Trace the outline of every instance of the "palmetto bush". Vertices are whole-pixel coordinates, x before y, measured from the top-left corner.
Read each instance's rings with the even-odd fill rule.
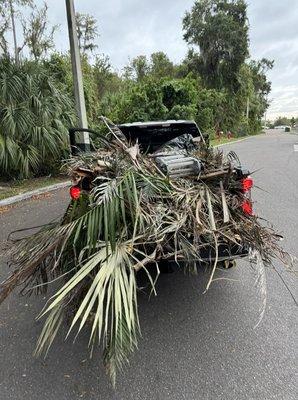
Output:
[[[48,76],[42,66],[36,63],[25,63],[17,66],[8,59],[0,59],[0,177],[6,179],[16,178],[21,179],[52,172],[51,171],[67,149],[67,128],[74,123],[74,107],[68,95],[63,91],[63,87],[55,81],[54,77]]]

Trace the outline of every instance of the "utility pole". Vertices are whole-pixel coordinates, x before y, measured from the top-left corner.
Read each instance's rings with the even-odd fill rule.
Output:
[[[83,82],[81,66],[80,54],[77,35],[75,14],[74,1],[72,0],[66,0],[66,7],[68,27],[69,37],[72,68],[74,90],[77,114],[79,119],[79,128],[83,128],[88,129],[85,101],[83,86]],[[90,151],[90,141],[88,132],[81,132],[77,133],[76,140],[76,146],[82,151]]]

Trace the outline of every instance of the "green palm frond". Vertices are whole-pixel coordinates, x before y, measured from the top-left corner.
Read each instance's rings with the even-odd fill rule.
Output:
[[[77,272],[52,298],[50,304],[41,316],[48,314],[44,329],[37,345],[37,354],[47,350],[57,332],[56,325],[61,322],[58,318],[66,303],[71,301],[74,289],[84,281],[89,279],[91,274],[93,277],[89,289],[83,298],[72,320],[68,334],[78,325],[77,334],[82,330],[86,323],[90,321],[90,314],[94,311],[89,343],[93,347],[95,343],[103,341],[106,345],[107,349],[106,361],[110,369],[111,377],[115,377],[115,370],[127,358],[127,352],[132,350],[136,346],[139,327],[137,312],[137,303],[135,274],[130,256],[130,243],[119,244],[113,253],[110,247],[107,254],[104,242],[99,249],[86,263],[82,265]]]

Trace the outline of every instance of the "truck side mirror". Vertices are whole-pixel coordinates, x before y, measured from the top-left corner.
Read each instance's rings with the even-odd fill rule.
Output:
[[[105,136],[100,133],[95,131],[91,129],[83,128],[71,128],[67,131],[69,131],[69,138],[71,154],[73,155],[77,155],[83,152],[87,152],[94,151],[94,147],[92,144],[92,142],[88,144],[80,143],[79,142],[76,137],[77,134],[83,132],[87,132],[92,134],[106,145],[109,143]]]

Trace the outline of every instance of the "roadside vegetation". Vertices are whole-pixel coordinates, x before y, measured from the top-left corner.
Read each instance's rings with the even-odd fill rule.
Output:
[[[183,36],[190,50],[179,64],[174,64],[165,52],[155,52],[149,56],[141,55],[131,60],[120,72],[116,72],[107,56],[100,53],[96,45],[99,28],[95,19],[91,15],[77,14],[79,44],[81,52],[88,119],[91,128],[100,129],[100,116],[105,115],[116,123],[136,121],[174,119],[194,119],[203,132],[209,132],[211,139],[225,137],[229,131],[234,138],[261,132],[261,119],[269,105],[267,100],[270,86],[265,73],[273,67],[273,60],[252,60],[249,55],[249,25],[246,2],[242,0],[198,0],[182,19]],[[2,56],[0,63],[0,180],[21,179],[57,173],[62,160],[68,156],[68,141],[67,128],[76,124],[70,58],[68,53],[58,53],[55,49],[54,35],[58,27],[51,25],[48,20],[46,3],[42,8],[38,8],[30,1],[8,0],[0,3],[1,22],[0,41]],[[12,49],[8,44],[8,38],[21,24],[23,33],[18,32]],[[30,11],[30,17],[25,21],[20,17],[25,8]]]
[[[213,146],[220,146],[220,145],[232,143],[238,140],[241,140],[241,138],[237,137],[229,137],[231,138],[225,137],[221,137],[219,138],[215,138],[211,140],[210,145]]]

